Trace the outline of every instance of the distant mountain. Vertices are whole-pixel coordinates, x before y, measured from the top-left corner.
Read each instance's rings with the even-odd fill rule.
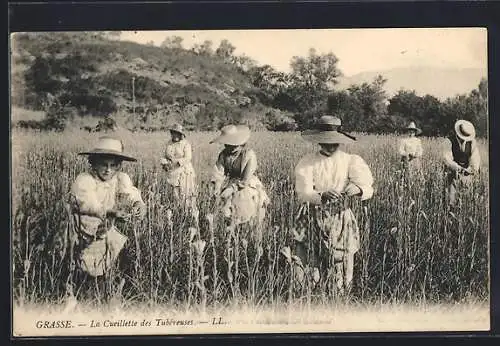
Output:
[[[477,87],[482,77],[487,77],[487,73],[486,69],[472,68],[461,69],[451,68],[427,67],[410,67],[408,68],[397,68],[386,70],[364,72],[350,76],[342,77],[337,85],[337,89],[346,89],[353,84],[359,84],[364,82],[371,83],[377,75],[381,75],[387,79],[385,87],[389,97],[397,93],[400,89],[413,90],[420,96],[427,94],[432,95],[442,100],[460,94],[468,93],[472,90]]]
[[[12,41],[11,62],[11,104],[19,109],[11,119],[18,122],[22,120],[27,127],[27,120],[39,121],[40,115],[46,113],[48,126],[57,127],[64,121],[83,120],[95,122],[101,117],[111,116],[121,128],[162,128],[174,122],[180,122],[189,130],[215,130],[228,123],[245,122],[254,129],[295,129],[296,125],[303,126],[314,116],[320,114],[319,106],[305,116],[297,104],[302,96],[295,93],[295,88],[279,90],[286,83],[262,66],[257,66],[241,57],[229,56],[209,50],[188,50],[176,47],[161,47],[111,39],[88,32],[57,33],[18,33]],[[414,90],[420,95],[430,94],[441,99],[459,94],[468,93],[479,85],[481,77],[488,75],[481,69],[449,69],[425,67],[421,68],[405,68],[366,72],[341,79],[339,89],[346,88],[353,84],[370,83],[379,74],[387,79],[386,88],[389,98],[400,89]]]

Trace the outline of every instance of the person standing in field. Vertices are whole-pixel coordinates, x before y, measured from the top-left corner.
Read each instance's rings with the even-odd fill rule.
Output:
[[[250,129],[244,125],[227,125],[221,129],[221,134],[209,143],[220,143],[224,145],[224,149],[219,154],[215,165],[212,172],[211,180],[214,196],[215,194],[219,206],[225,217],[231,220],[235,224],[240,224],[255,220],[260,224],[264,220],[266,207],[269,203],[269,199],[262,183],[256,174],[257,166],[257,157],[254,151],[246,146],[251,134]]]
[[[421,158],[423,154],[423,149],[421,140],[417,136],[422,132],[413,121],[405,128],[405,137],[400,140],[399,147],[399,154],[401,159],[402,169],[406,172],[411,172],[420,170],[421,166]]]
[[[186,139],[186,134],[183,128],[180,124],[175,124],[169,129],[171,138],[165,149],[164,156],[161,160],[161,164],[163,168],[167,173],[167,183],[171,186],[173,191],[174,201],[189,210],[193,211],[197,210],[196,199],[197,191],[196,176],[194,168],[192,164],[192,149],[191,145]]]
[[[79,174],[71,186],[69,208],[71,215],[72,242],[71,246],[78,279],[79,283],[88,278],[104,278],[114,270],[117,261],[125,265],[129,254],[123,251],[127,238],[118,228],[118,222],[131,222],[142,219],[146,213],[146,205],[142,199],[140,190],[134,186],[129,175],[121,171],[123,161],[135,162],[136,159],[124,153],[124,147],[122,141],[113,137],[101,137],[92,151],[78,153],[81,155],[87,155],[91,170]]]
[[[468,188],[471,184],[475,175],[479,174],[481,159],[477,143],[475,139],[476,134],[474,126],[471,122],[464,120],[459,120],[455,122],[453,130],[448,137],[452,147],[444,151],[443,155],[445,167],[447,172],[445,194],[448,204],[454,207],[457,202],[459,191]]]
[[[334,279],[336,287],[341,294],[349,292],[353,277],[354,257],[360,246],[360,233],[357,219],[350,207],[353,198],[359,198],[362,202],[370,199],[374,192],[372,185],[374,181],[370,168],[360,156],[347,153],[339,148],[341,144],[346,144],[355,141],[354,137],[339,131],[341,120],[333,116],[326,115],[320,118],[315,129],[302,132],[302,137],[308,141],[319,145],[319,151],[306,155],[300,160],[295,168],[295,189],[299,200],[302,204],[297,217],[298,228],[303,232],[301,239],[295,239],[294,251],[301,260],[304,267],[313,271],[313,276],[319,280],[322,273],[334,271]]]

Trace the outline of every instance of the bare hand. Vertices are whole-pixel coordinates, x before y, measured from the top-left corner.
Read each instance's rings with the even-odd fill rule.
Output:
[[[127,213],[121,210],[111,209],[113,210],[109,210],[106,214],[107,217],[118,219],[126,219],[128,215]]]
[[[142,203],[138,201],[134,203],[132,210],[132,215],[136,217],[143,217],[146,213],[146,206]]]
[[[167,157],[161,159],[160,162],[163,168],[171,168],[169,167],[175,164],[175,160],[172,158],[168,156],[165,156]]]
[[[338,193],[335,191],[326,191],[321,194],[321,199],[324,204],[325,204],[338,201],[340,200],[342,196]]]
[[[230,188],[227,188],[222,191],[221,190],[220,197],[223,199],[227,199],[234,193],[234,189],[229,187]]]
[[[175,167],[180,166],[179,160],[173,157],[167,156],[166,158],[169,164]]]
[[[358,186],[351,183],[346,187],[345,191],[344,191],[347,196],[354,196],[362,193],[361,189]]]
[[[470,167],[468,168],[463,168],[462,171],[465,175],[470,175],[474,174],[474,170]]]

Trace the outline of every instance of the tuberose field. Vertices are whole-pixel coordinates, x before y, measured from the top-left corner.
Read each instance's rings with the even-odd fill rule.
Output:
[[[115,134],[123,139],[127,152],[138,158],[138,163],[124,163],[123,168],[142,191],[142,196],[148,207],[148,215],[141,223],[123,230],[129,237],[128,245],[135,255],[133,289],[119,300],[122,309],[145,304],[167,306],[177,309],[220,308],[237,302],[249,309],[287,304],[304,306],[333,304],[337,299],[326,286],[315,286],[311,283],[298,289],[294,287],[290,266],[281,250],[292,245],[295,212],[298,208],[293,189],[293,168],[302,155],[316,149],[301,139],[299,133],[253,133],[249,145],[257,152],[259,163],[258,175],[265,185],[272,201],[267,213],[262,256],[256,264],[256,253],[250,240],[241,235],[237,247],[226,242],[226,231],[217,221],[212,228],[208,227],[207,216],[214,212],[210,208],[206,183],[220,147],[208,144],[217,133],[191,133],[187,138],[193,145],[193,163],[198,176],[200,216],[199,235],[191,241],[188,222],[171,203],[167,192],[164,173],[158,163],[168,137],[168,133],[134,133],[124,132]],[[397,136],[358,135],[358,142],[343,148],[348,152],[361,154],[371,168],[375,179],[375,194],[369,205],[370,227],[361,233],[361,249],[356,256],[354,285],[349,304],[426,304],[476,302],[489,304],[489,223],[488,150],[486,141],[481,141],[482,171],[471,190],[463,195],[457,211],[450,214],[443,202],[444,174],[441,158],[442,150],[448,145],[445,139],[423,139],[424,149],[423,170],[417,173],[409,185],[402,185],[398,175]],[[92,147],[99,134],[81,132],[47,133],[22,132],[15,129],[12,135],[12,263],[14,272],[13,291],[15,303],[26,306],[61,302],[64,298],[65,262],[61,255],[67,220],[64,204],[72,182],[77,174],[89,168],[85,158],[77,156],[78,152]],[[87,304],[99,304],[100,298],[96,293]],[[227,252],[234,253],[235,263],[228,263]],[[232,279],[228,274],[228,265],[232,267]]]

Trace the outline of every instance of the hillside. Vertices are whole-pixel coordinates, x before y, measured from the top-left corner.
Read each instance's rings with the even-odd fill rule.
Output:
[[[482,77],[487,77],[487,71],[473,68],[461,69],[430,67],[411,67],[407,68],[397,68],[388,70],[370,71],[340,78],[337,89],[347,89],[351,84],[371,83],[377,75],[381,75],[388,80],[384,87],[390,98],[401,89],[410,90],[414,90],[418,95],[423,96],[427,94],[432,95],[442,100],[460,94],[464,94],[468,93],[478,85]]]
[[[50,78],[52,84],[59,83],[61,96],[68,87],[77,91],[71,94],[71,104],[76,106],[78,102],[88,102],[88,97],[92,96],[100,106],[94,109],[79,110],[80,115],[102,115],[110,110],[129,127],[140,122],[155,124],[163,124],[181,120],[187,125],[199,125],[199,120],[208,116],[200,116],[200,112],[211,113],[208,117],[215,122],[225,121],[224,117],[233,117],[235,112],[245,119],[247,113],[265,114],[267,109],[251,96],[254,88],[249,78],[243,70],[217,56],[203,56],[187,50],[163,48],[124,41],[116,41],[94,38],[96,37],[67,33],[35,34],[19,34],[14,37],[12,45],[12,100],[14,106],[40,109],[45,101],[43,88],[48,86],[40,81]],[[34,63],[40,64],[35,77],[36,85],[29,85],[24,75]],[[86,100],[77,99],[74,95],[85,93]]]
[[[341,79],[335,91],[328,88],[331,77],[337,72],[331,55],[318,55],[312,50],[307,57],[297,58],[295,70],[288,74],[277,71],[268,65],[260,66],[243,56],[233,56],[234,48],[230,43],[221,41],[216,49],[211,48],[211,42],[194,49],[183,49],[182,45],[162,47],[112,39],[102,32],[78,32],[74,33],[22,33],[13,35],[11,57],[12,107],[15,111],[13,126],[33,129],[62,131],[69,126],[93,130],[116,126],[133,130],[160,130],[175,122],[180,122],[189,130],[216,130],[229,123],[245,123],[255,130],[290,131],[309,128],[312,122],[326,112],[337,113],[348,131],[387,133],[394,131],[410,120],[425,123],[425,134],[439,135],[446,133],[448,124],[458,117],[474,121],[482,133],[486,133],[487,103],[487,81],[480,81],[484,71],[425,68],[398,69],[369,72]],[[365,82],[369,83],[346,93],[337,90]],[[401,88],[408,90],[415,90],[417,94],[393,96]],[[466,96],[442,103],[444,98],[458,94]],[[388,81],[373,81],[380,74]],[[424,97],[426,93],[442,99]]]

